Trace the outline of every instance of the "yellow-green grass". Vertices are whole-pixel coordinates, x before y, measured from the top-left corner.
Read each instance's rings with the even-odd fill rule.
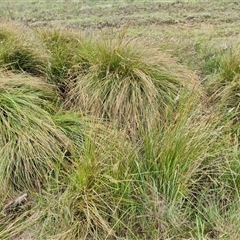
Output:
[[[53,83],[57,84],[64,94],[66,84],[69,77],[69,72],[72,67],[76,64],[76,49],[80,42],[82,37],[80,32],[74,31],[69,30],[61,28],[38,28],[34,30],[36,36],[42,43],[49,55],[49,64],[47,73],[49,81]]]
[[[85,140],[82,155],[75,161],[73,171],[58,185],[65,189],[57,198],[53,195],[46,194],[42,196],[44,200],[39,201],[42,212],[43,210],[42,223],[43,227],[41,233],[43,238],[47,236],[54,239],[78,239],[97,238],[114,237],[117,230],[124,234],[122,227],[127,228],[126,223],[120,218],[125,218],[129,214],[126,206],[130,206],[133,201],[130,197],[132,185],[131,181],[133,182],[131,174],[131,161],[134,157],[134,152],[129,143],[120,134],[96,123],[94,129],[88,128],[89,122],[84,125]],[[51,216],[55,216],[57,227],[52,225]],[[46,212],[45,208],[50,209]],[[55,228],[52,232],[51,228]]]
[[[223,53],[219,53],[218,60],[219,58],[219,62],[217,70],[214,74],[209,75],[206,81],[206,86],[212,99],[214,106],[224,113],[225,117],[226,118],[232,121],[233,133],[240,137],[240,102],[240,63],[239,59],[240,53],[240,49],[239,40],[235,40]]]
[[[203,115],[203,107],[198,105],[198,101],[185,97],[178,100],[178,111],[172,113],[171,120],[150,134],[142,136],[142,141],[138,147],[134,146],[124,138],[124,135],[97,122],[85,121],[81,123],[84,140],[81,152],[72,163],[72,167],[59,173],[60,178],[56,178],[48,182],[48,187],[39,195],[34,194],[37,208],[37,216],[32,222],[33,226],[27,229],[38,239],[102,239],[106,238],[121,239],[144,239],[148,238],[165,239],[172,237],[193,237],[197,239],[213,234],[216,238],[233,234],[239,237],[239,232],[234,232],[234,226],[225,229],[222,222],[226,221],[232,224],[233,211],[238,207],[237,202],[234,208],[231,204],[238,200],[237,188],[234,175],[229,163],[233,163],[233,159],[236,153],[231,150],[231,136],[224,133],[225,129],[224,125],[219,126],[219,117],[214,113]],[[69,114],[66,121],[61,121],[62,128],[67,129],[71,124]],[[218,197],[219,190],[223,194]]]
[[[1,184],[16,189],[41,188],[42,184],[47,180],[48,176],[54,174],[58,167],[63,164],[66,152],[69,148],[70,143],[66,135],[57,128],[52,116],[58,109],[54,104],[56,96],[52,86],[48,84],[41,79],[32,77],[25,75],[18,75],[1,72],[0,81],[0,127],[1,137],[0,148],[1,154],[0,163],[1,175],[0,173]]]
[[[80,112],[107,119],[114,123],[119,129],[123,129],[133,133],[143,126],[147,129],[157,125],[156,123],[166,121],[166,111],[174,107],[177,100],[184,90],[193,93],[200,98],[203,94],[197,76],[185,67],[178,64],[174,58],[160,50],[149,45],[145,42],[138,39],[129,39],[124,36],[124,30],[115,38],[106,34],[93,39],[84,39],[79,46],[77,54],[79,59],[79,64],[72,70],[75,77],[69,83],[68,90],[65,101],[65,106]]]
[[[0,130],[1,134],[0,149],[0,211],[10,201],[27,191],[28,195],[27,201],[21,206],[10,213],[0,212],[0,239],[17,239],[29,235],[36,239],[211,239],[238,239],[240,235],[239,230],[239,178],[239,141],[232,129],[232,122],[237,119],[237,104],[229,108],[220,92],[225,93],[228,86],[238,78],[238,51],[219,51],[219,55],[212,59],[212,49],[200,48],[201,58],[206,60],[206,71],[203,76],[209,75],[204,89],[210,94],[205,96],[198,77],[161,49],[155,48],[148,42],[138,39],[128,39],[122,31],[116,38],[109,32],[87,38],[69,31],[45,28],[32,31],[39,45],[48,55],[42,78],[19,74],[2,70],[0,74]],[[136,138],[127,138],[123,130],[127,130],[131,133],[137,132]],[[59,99],[59,90],[63,93]],[[238,90],[232,96],[237,96]]]
[[[34,35],[31,29],[19,24],[11,22],[1,22],[0,27],[0,66],[4,66],[11,70],[18,72],[25,72],[35,76],[46,75],[46,70],[48,66],[48,56],[45,50],[41,44]]]

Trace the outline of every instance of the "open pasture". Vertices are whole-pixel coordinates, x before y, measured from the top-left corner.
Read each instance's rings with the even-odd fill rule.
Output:
[[[143,240],[147,239],[160,240],[174,239],[179,240],[240,240],[240,33],[239,2],[185,0],[181,1],[127,0],[87,1],[82,0],[48,1],[0,1],[0,240]]]

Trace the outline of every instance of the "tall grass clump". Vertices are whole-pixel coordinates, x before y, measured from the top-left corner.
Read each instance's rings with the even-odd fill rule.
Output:
[[[52,86],[44,82],[40,79],[27,76],[1,72],[0,81],[0,130],[1,134],[0,149],[0,180],[1,184],[15,189],[39,188],[47,180],[49,175],[54,174],[59,167],[63,162],[65,154],[68,149],[69,141],[64,132],[59,130],[53,120],[52,115],[57,111],[54,103],[56,96]]]
[[[75,58],[76,53],[76,49],[78,45],[81,38],[80,34],[76,32],[70,31],[66,29],[54,28],[39,28],[35,30],[36,37],[37,36],[45,47],[48,52],[50,56],[49,62],[48,77],[51,82],[57,84],[61,89],[64,93],[64,86],[65,86],[69,71],[76,62]]]
[[[192,98],[188,95],[179,99],[177,112],[171,113],[171,120],[150,133],[143,135],[139,146],[132,146],[122,133],[98,123],[89,121],[82,122],[82,131],[84,138],[81,152],[72,163],[73,167],[62,177],[60,182],[56,181],[55,185],[51,183],[47,189],[38,196],[39,218],[35,223],[39,239],[146,239],[189,238],[200,239],[213,233],[217,240],[222,234],[234,234],[234,228],[225,228],[222,223],[226,221],[232,224],[231,213],[235,208],[231,205],[235,200],[234,195],[236,189],[232,183],[235,179],[230,176],[231,170],[225,156],[230,161],[233,155],[229,146],[228,136],[224,134],[223,126],[219,126],[217,115],[213,112],[209,115],[204,112],[197,99]],[[63,126],[65,121],[61,120]]]
[[[31,29],[21,25],[14,23],[0,23],[0,66],[7,66],[11,70],[19,72],[25,72],[35,76],[46,75],[46,71],[48,64],[48,58],[47,54],[45,50],[41,44],[34,35]]]
[[[145,161],[139,161],[139,177],[143,182],[153,186],[158,190],[159,194],[166,202],[165,219],[170,226],[173,221],[176,235],[180,230],[181,234],[191,231],[197,239],[203,239],[197,237],[197,227],[200,232],[198,223],[203,223],[203,227],[202,237],[213,233],[217,240],[223,232],[217,230],[221,215],[221,221],[230,221],[231,214],[229,209],[235,202],[239,201],[238,195],[239,191],[238,185],[239,179],[239,171],[232,166],[240,166],[236,160],[237,154],[232,146],[231,136],[228,132],[228,126],[221,122],[222,118],[219,114],[215,112],[207,113],[201,105],[188,96],[187,99],[179,99],[178,109],[169,120],[164,128],[160,127],[154,131],[142,137],[143,141],[140,150],[141,159]],[[146,196],[156,196],[155,191],[149,191]],[[233,229],[225,229],[226,233],[232,233]],[[212,208],[210,213],[210,207],[215,207],[215,213]],[[216,218],[214,214],[219,214]]]
[[[240,128],[239,122],[240,118],[240,62],[239,58],[240,54],[240,45],[238,40],[237,42],[233,43],[220,58],[219,69],[217,73],[209,76],[206,82],[206,86],[209,92],[212,96],[213,102],[218,109],[225,114],[225,118],[232,120],[234,127],[235,131],[240,137],[240,132],[239,128]]]
[[[166,239],[172,237],[186,237],[197,236],[196,231],[205,236],[214,230],[216,236],[220,236],[221,232],[215,231],[219,222],[226,220],[231,222],[227,208],[234,202],[233,194],[236,190],[231,182],[232,176],[227,176],[231,171],[224,156],[233,157],[227,137],[224,133],[224,127],[219,125],[219,119],[215,113],[207,114],[196,96],[188,94],[179,98],[176,112],[171,112],[165,125],[143,135],[138,146],[133,147],[120,133],[97,123],[87,122],[82,123],[82,130],[84,137],[82,152],[74,162],[71,171],[64,175],[64,180],[57,184],[57,188],[51,188],[52,192],[45,192],[39,199],[39,204],[41,219],[37,224],[43,226],[40,234],[41,238],[61,239],[105,239],[109,238],[140,239],[152,238],[157,239]],[[216,206],[216,212],[221,218],[214,218],[213,208],[211,213],[206,210]],[[222,214],[221,205],[226,203],[226,213]],[[223,194],[218,197],[213,195],[219,192]],[[201,223],[207,227],[201,229]],[[206,202],[212,203],[207,207]],[[202,217],[204,213],[206,220]]]
[[[72,171],[70,171],[58,185],[59,188],[64,190],[59,191],[58,188],[51,191],[45,192],[39,196],[39,207],[42,218],[38,223],[41,227],[38,235],[40,238],[63,239],[95,239],[116,238],[131,233],[128,224],[129,217],[133,217],[131,214],[132,208],[135,209],[138,205],[134,199],[134,176],[131,169],[136,154],[128,141],[121,134],[102,125],[96,122],[90,122],[88,121],[83,124],[84,141],[82,154],[74,161]]]
[[[193,97],[186,95],[178,101],[178,110],[173,114],[169,115],[169,122],[165,122],[165,127],[161,126],[145,136],[142,137],[142,143],[144,148],[142,149],[145,159],[142,163],[146,171],[150,173],[149,178],[156,179],[156,183],[167,200],[173,202],[187,196],[191,190],[191,187],[198,181],[200,176],[204,176],[205,174],[203,169],[209,165],[212,169],[212,165],[217,158],[211,157],[218,154],[221,149],[222,145],[220,126],[218,130],[217,116],[205,114],[202,106]]]
[[[111,120],[121,129],[128,129],[128,131],[133,132],[142,124],[146,127],[152,126],[159,121],[164,121],[166,108],[173,107],[183,88],[192,91],[197,84],[197,80],[196,75],[178,64],[175,59],[157,49],[154,49],[146,43],[141,42],[139,39],[130,39],[124,38],[124,33],[120,33],[118,37],[114,38],[111,36],[102,35],[95,39],[86,39],[82,41],[77,52],[79,59],[79,63],[74,70],[75,76],[77,70],[77,77],[72,80],[69,85],[69,90],[66,97],[66,106],[85,113]],[[200,94],[196,88],[196,94]]]

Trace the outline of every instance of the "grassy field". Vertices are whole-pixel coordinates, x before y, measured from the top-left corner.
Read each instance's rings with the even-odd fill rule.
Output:
[[[161,240],[203,240],[240,240],[240,65],[239,14],[240,6],[237,2],[213,1],[155,1],[151,0],[93,1],[0,1],[0,216],[0,239],[9,240],[142,240],[146,239]]]

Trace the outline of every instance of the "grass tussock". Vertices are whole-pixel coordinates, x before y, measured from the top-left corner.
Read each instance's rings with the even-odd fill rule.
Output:
[[[235,133],[239,138],[240,134],[240,126],[239,124],[240,116],[240,66],[239,68],[240,60],[239,62],[240,49],[239,40],[231,44],[226,51],[219,58],[219,65],[217,73],[210,75],[207,80],[206,83],[208,90],[212,96],[212,100],[215,105],[220,111],[224,113],[226,118],[232,121],[234,135]]]
[[[225,159],[226,149],[231,148],[231,136],[227,132],[227,126],[219,125],[220,117],[215,112],[209,113],[205,112],[201,105],[190,98],[185,96],[178,104],[178,110],[169,119],[170,121],[165,128],[159,128],[143,138],[143,152],[146,160],[143,163],[144,168],[151,173],[151,178],[154,172],[156,172],[158,186],[165,198],[172,202],[187,198],[191,195],[200,194],[199,191],[203,184],[205,180],[209,185],[215,181],[221,183],[222,179],[217,175],[224,172],[224,168],[229,166]],[[231,150],[229,150],[229,155],[234,156]],[[225,148],[225,152],[223,152],[223,145]],[[225,138],[221,137],[225,134]],[[214,172],[214,176],[210,175]]]
[[[69,71],[72,67],[72,66],[76,64],[76,49],[79,44],[81,38],[82,38],[81,34],[76,32],[64,29],[56,28],[37,28],[34,32],[43,44],[45,48],[50,56],[49,58],[49,62],[48,77],[51,82],[57,84],[64,92],[64,86],[65,86]]]
[[[232,224],[232,212],[234,208],[231,204],[238,199],[234,192],[234,177],[226,174],[231,172],[226,156],[221,146],[230,147],[228,140],[221,137],[223,129],[218,127],[216,116],[203,116],[194,109],[195,105],[190,110],[182,107],[186,104],[186,98],[173,122],[167,129],[162,129],[144,137],[142,144],[137,150],[119,132],[108,129],[102,125],[94,123],[94,130],[91,122],[85,122],[83,128],[85,138],[81,154],[74,162],[74,166],[61,180],[49,185],[48,191],[43,192],[38,198],[39,219],[35,223],[39,238],[66,239],[145,239],[150,237],[156,239],[165,239],[179,236],[200,239],[211,234],[217,239],[222,236],[238,235],[233,226],[224,227],[223,222],[226,221]],[[233,156],[229,148],[228,156],[230,160]],[[218,191],[225,194],[218,197]],[[213,123],[209,120],[215,119]]]
[[[120,129],[127,129],[132,133],[142,125],[147,127],[154,126],[157,122],[161,122],[165,121],[166,115],[166,108],[170,108],[174,106],[176,100],[181,93],[182,89],[195,90],[196,94],[200,94],[199,88],[195,88],[198,84],[196,75],[178,64],[175,60],[165,53],[153,48],[145,43],[141,42],[137,39],[130,40],[124,38],[124,33],[121,33],[118,37],[114,38],[105,35],[100,37],[95,40],[86,40],[82,42],[77,52],[80,62],[76,67],[78,76],[70,82],[66,100],[66,106],[73,109],[102,118],[108,119],[116,123]]]
[[[240,239],[239,225],[240,172],[239,155],[239,112],[239,76],[238,45],[220,52],[215,58],[215,50],[200,48],[198,59],[206,60],[206,71],[202,75],[207,77],[204,88],[210,94],[205,96],[198,77],[162,50],[153,47],[144,40],[136,39],[128,39],[123,31],[116,37],[112,37],[110,33],[84,38],[76,33],[58,29],[36,29],[32,31],[19,33],[19,29],[2,24],[0,28],[0,63],[5,69],[0,72],[0,239],[27,239],[27,236],[37,240],[48,239],[137,239]],[[44,65],[32,63],[31,67],[24,67],[30,58],[16,65],[16,60],[5,61],[3,57],[10,54],[12,49],[21,50],[23,46],[35,53],[43,49],[41,53],[31,56],[39,60],[47,53]],[[10,212],[4,212],[6,204],[24,193],[28,193],[26,201]],[[26,44],[16,40],[20,35],[26,40]],[[202,61],[198,70],[205,71]],[[129,133],[135,135],[129,139]]]
[[[81,154],[75,161],[72,170],[56,185],[56,189],[50,186],[50,191],[46,192],[40,196],[39,201],[40,214],[42,220],[37,224],[41,224],[40,238],[63,239],[94,239],[107,237],[111,238],[118,235],[124,235],[124,229],[129,229],[125,221],[130,214],[130,209],[128,210],[134,202],[131,189],[133,188],[134,177],[131,173],[132,164],[134,163],[135,152],[128,141],[124,140],[124,136],[113,130],[108,129],[101,124],[94,123],[95,127],[93,131],[92,122],[88,121],[84,123],[83,131],[85,139]],[[121,139],[121,144],[118,140]]]
[[[52,104],[55,98],[55,94],[51,86],[45,83],[40,79],[31,77],[24,75],[19,75],[9,74],[12,76],[7,76],[3,74],[0,79],[0,124],[1,140],[0,144],[1,154],[0,166],[1,172],[1,183],[17,189],[23,189],[35,187],[40,187],[42,183],[46,181],[48,177],[56,170],[63,160],[65,152],[68,148],[68,141],[65,135],[57,129],[53,120],[52,115],[56,110]]]
[[[35,76],[46,75],[46,71],[48,64],[48,58],[47,54],[45,50],[37,39],[34,35],[31,29],[28,28],[19,24],[11,23],[0,23],[0,66],[7,66],[8,69],[18,72],[25,72]]]

